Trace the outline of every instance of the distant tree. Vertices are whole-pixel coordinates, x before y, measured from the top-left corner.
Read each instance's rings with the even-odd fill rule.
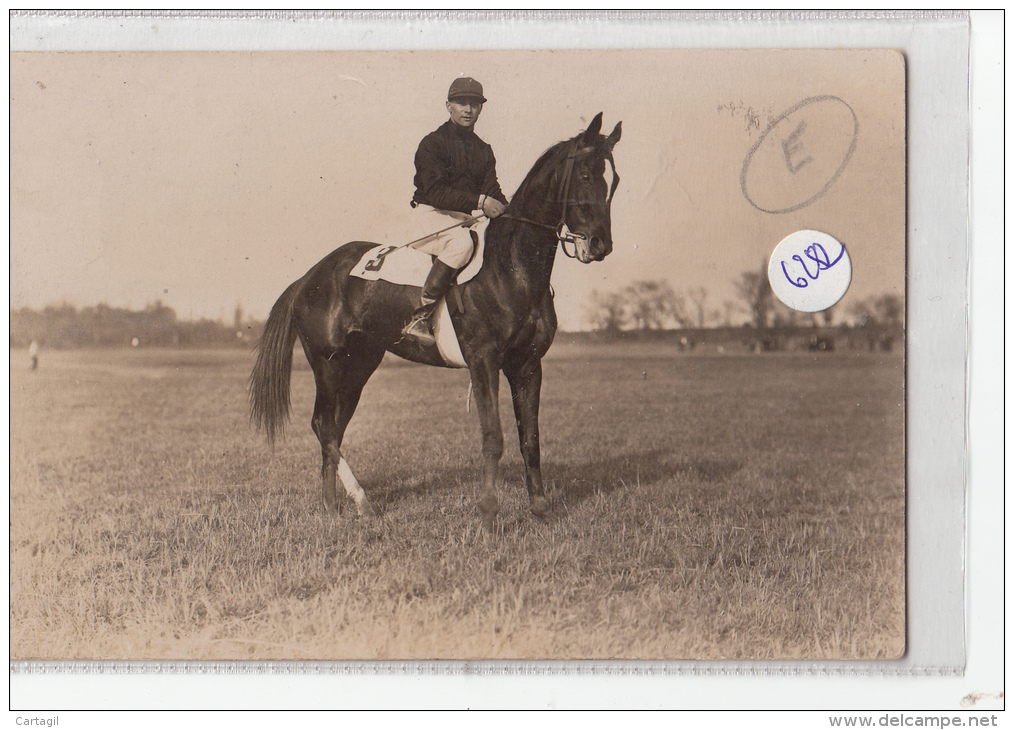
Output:
[[[820,312],[814,314],[814,324],[829,327],[833,326],[836,312],[836,306],[832,304],[832,306]]]
[[[694,326],[694,320],[688,313],[683,296],[662,280],[643,280],[632,283],[618,292],[602,293],[594,290],[585,314],[586,319],[595,330],[614,333],[622,329],[653,330]]]
[[[847,310],[851,326],[858,327],[865,326],[873,317],[871,309],[867,300],[859,300],[851,302]]]
[[[706,306],[706,301],[708,297],[708,291],[703,287],[693,287],[687,291],[688,296],[692,305],[691,313],[694,326],[701,328],[705,328],[708,317],[713,313],[708,312]]]
[[[735,288],[751,319],[753,326],[759,329],[769,328],[773,307],[774,297],[767,274],[766,266],[762,263],[759,271],[747,271],[742,273],[739,280],[734,282]]]
[[[585,315],[587,320],[595,330],[611,333],[615,333],[621,330],[625,322],[625,300],[620,292],[601,292],[593,290],[590,297],[590,302],[585,305]]]
[[[903,300],[897,295],[886,293],[869,299],[853,302],[848,311],[854,328],[862,329],[867,346],[870,350],[879,349],[891,352],[896,341],[903,338],[903,323],[904,309]]]
[[[688,316],[682,295],[673,290],[669,284],[661,280],[635,282],[624,290],[628,301],[629,313],[635,328],[640,330],[663,329],[676,325],[683,326],[690,326],[693,320]]]
[[[873,300],[872,305],[873,310],[879,323],[886,326],[895,326],[901,324],[904,312],[904,307],[901,298],[894,294],[886,293]]]
[[[716,311],[716,318],[722,322],[724,326],[729,327],[732,325],[732,318],[737,309],[739,308],[736,303],[727,299],[722,301],[722,306],[721,310]]]
[[[889,327],[896,327],[902,325],[904,310],[902,299],[894,294],[886,293],[878,296],[853,302],[848,309],[849,314],[855,326],[862,326],[873,325]]]
[[[34,340],[49,348],[129,346],[135,338],[145,346],[169,346],[244,345],[243,341],[236,337],[236,330],[223,323],[209,320],[181,322],[172,308],[157,300],[139,311],[113,307],[105,303],[78,309],[71,304],[49,305],[39,312],[31,309],[10,310],[11,325],[10,346],[26,346]],[[260,329],[259,323],[250,323],[251,335]]]
[[[772,297],[770,309],[770,323],[775,327],[792,327],[807,326],[813,324],[813,314],[800,311],[790,307],[775,297]]]
[[[167,306],[160,299],[148,304],[143,312],[138,316],[128,317],[139,331],[133,334],[141,336],[142,340],[148,343],[162,345],[178,343],[177,317],[176,313],[172,308]]]

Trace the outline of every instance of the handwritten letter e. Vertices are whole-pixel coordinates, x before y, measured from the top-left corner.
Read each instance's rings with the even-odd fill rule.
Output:
[[[813,157],[808,155],[800,161],[794,163],[793,158],[796,154],[805,154],[805,148],[801,138],[806,129],[806,123],[803,119],[782,143],[782,147],[787,167],[791,173],[795,174],[806,164],[813,161]]]

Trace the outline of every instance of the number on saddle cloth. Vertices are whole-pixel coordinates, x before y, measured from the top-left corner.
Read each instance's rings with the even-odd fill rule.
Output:
[[[366,271],[376,272],[380,270],[384,262],[386,256],[397,248],[394,246],[385,246],[379,250],[376,254],[364,267]]]

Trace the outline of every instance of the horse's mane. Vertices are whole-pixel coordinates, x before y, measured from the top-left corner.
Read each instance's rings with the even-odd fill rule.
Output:
[[[511,200],[511,206],[516,201],[522,201],[527,200],[530,190],[537,185],[545,185],[545,179],[550,173],[549,167],[554,173],[562,165],[574,147],[585,134],[581,133],[574,137],[557,143],[550,147],[540,156],[518,188]],[[599,133],[595,138],[592,144],[595,154],[601,154],[605,147],[605,137]]]
[[[546,168],[557,158],[562,159],[566,156],[562,153],[574,140],[570,139],[559,142],[543,152],[524,179],[512,198],[511,203],[527,199],[529,192],[535,185],[540,184],[547,175]]]

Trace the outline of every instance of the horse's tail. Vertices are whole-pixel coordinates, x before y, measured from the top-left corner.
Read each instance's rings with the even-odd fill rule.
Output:
[[[273,306],[258,343],[256,360],[249,381],[250,417],[258,429],[263,428],[272,444],[282,431],[289,416],[290,406],[290,383],[293,348],[297,334],[293,319],[293,304],[302,280],[298,280],[288,287]]]

